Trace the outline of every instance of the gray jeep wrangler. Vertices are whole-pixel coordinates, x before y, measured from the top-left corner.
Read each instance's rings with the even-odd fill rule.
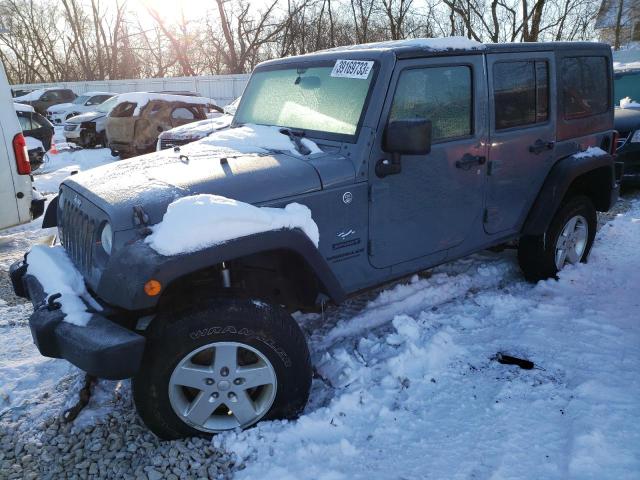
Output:
[[[34,340],[42,355],[66,359],[91,375],[111,379],[132,378],[134,401],[144,423],[162,438],[212,434],[229,429],[250,427],[263,419],[294,418],[306,407],[313,369],[305,337],[289,312],[318,310],[327,302],[338,303],[359,292],[472,253],[509,243],[518,247],[518,259],[526,280],[552,278],[566,265],[586,261],[596,234],[596,211],[608,211],[617,199],[619,174],[614,161],[611,52],[608,45],[591,43],[498,44],[443,47],[416,40],[350,47],[260,63],[253,73],[230,128],[255,124],[281,127],[298,151],[211,155],[208,169],[197,167],[170,149],[68,177],[48,209],[44,226],[58,226],[61,242],[93,297],[90,322],[82,327],[65,321],[54,291],[44,291],[42,279],[27,273],[31,252],[10,268],[15,292],[31,299],[35,310],[29,321]],[[318,248],[300,229],[282,229],[242,237],[193,252],[165,257],[143,241],[176,198],[204,193],[215,194],[259,206],[282,207],[295,201],[309,208],[321,234]],[[309,153],[301,137],[314,141],[322,152]]]

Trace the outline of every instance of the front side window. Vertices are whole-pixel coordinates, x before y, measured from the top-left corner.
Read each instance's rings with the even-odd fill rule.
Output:
[[[109,113],[114,106],[115,106],[118,101],[117,96],[114,96],[106,100],[97,107],[96,110],[101,113]]]
[[[609,110],[609,84],[607,58],[603,57],[569,57],[562,60],[561,74],[563,98],[562,104],[564,119],[574,119],[587,117],[603,113]]]
[[[122,117],[132,117],[138,103],[128,102],[123,102],[114,107],[110,114],[111,117],[121,118]]]
[[[332,76],[335,61],[329,65],[288,67],[282,69],[258,71],[254,73],[244,93],[234,119],[234,124],[244,124],[249,123],[276,126],[334,134],[352,135],[356,133],[374,75],[374,68],[371,69],[366,77],[350,78],[343,76]]]
[[[548,67],[546,61],[515,61],[494,63],[493,70],[495,124],[496,130],[529,125],[540,122],[545,122],[548,118]]]
[[[388,122],[399,120],[424,119],[432,121],[432,141],[436,142],[472,135],[472,113],[473,109],[472,80],[471,68],[467,66],[453,66],[451,67],[436,67],[409,69],[403,71],[399,78]]]
[[[75,100],[71,103],[78,105],[84,105],[90,98],[91,97],[86,95],[82,95],[78,97],[74,99]]]

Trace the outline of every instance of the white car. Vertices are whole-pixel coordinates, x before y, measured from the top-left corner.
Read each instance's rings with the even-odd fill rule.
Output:
[[[77,97],[73,102],[59,104],[52,106],[47,109],[47,118],[55,125],[63,124],[65,120],[83,113],[93,111],[99,105],[115,95],[115,93],[105,92],[87,92]]]
[[[4,142],[4,147],[0,149],[0,229],[28,222],[42,214],[44,209],[44,198],[32,189],[31,168],[27,150],[27,143],[21,129],[20,123],[14,109],[10,89],[4,69],[0,62],[0,141]]]

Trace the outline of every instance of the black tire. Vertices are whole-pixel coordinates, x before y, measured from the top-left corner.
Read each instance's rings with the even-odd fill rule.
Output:
[[[586,263],[594,241],[597,227],[597,215],[594,205],[588,197],[580,195],[572,197],[562,203],[553,218],[547,230],[545,235],[535,236],[525,236],[520,239],[518,251],[518,261],[525,278],[529,281],[534,282],[550,278],[557,278],[558,269],[556,265],[555,257],[558,238],[568,221],[575,216],[579,215],[586,219],[588,229],[586,246],[580,259],[580,263]]]
[[[312,370],[308,347],[303,333],[292,317],[280,307],[243,300],[219,299],[183,307],[169,312],[158,314],[146,332],[147,342],[140,370],[132,381],[133,397],[139,415],[146,426],[162,439],[174,439],[189,436],[213,436],[212,432],[204,432],[191,426],[178,416],[172,407],[169,395],[169,381],[174,370],[181,360],[191,352],[206,345],[217,342],[237,342],[256,349],[268,359],[276,373],[277,383],[275,398],[269,410],[260,420],[296,418],[305,407],[311,386]]]
[[[113,157],[117,157],[121,154],[119,152],[113,149],[110,149],[111,154]]]

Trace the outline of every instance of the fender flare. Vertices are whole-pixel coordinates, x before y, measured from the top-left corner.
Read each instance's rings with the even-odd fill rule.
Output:
[[[341,302],[346,297],[346,293],[330,267],[317,248],[301,229],[282,229],[246,236],[197,251],[173,256],[164,256],[158,253],[142,240],[137,241],[114,253],[100,279],[96,292],[100,298],[111,305],[130,310],[140,310],[153,308],[157,306],[161,296],[149,297],[144,292],[144,284],[151,279],[159,281],[165,289],[173,282],[193,272],[252,254],[276,250],[289,250],[300,256],[312,270],[331,299],[337,303]]]
[[[607,211],[616,201],[618,188],[616,184],[614,160],[609,153],[585,157],[573,155],[563,158],[554,164],[546,178],[540,191],[529,212],[522,229],[522,235],[542,235],[546,231],[562,201],[574,181],[581,176],[597,169],[607,168],[610,173],[610,180],[608,184],[611,190],[606,193],[607,200],[602,204],[596,206],[599,211]]]
[[[46,210],[42,223],[42,228],[49,228],[58,226],[57,216],[58,204],[58,195],[56,195],[50,202]]]

